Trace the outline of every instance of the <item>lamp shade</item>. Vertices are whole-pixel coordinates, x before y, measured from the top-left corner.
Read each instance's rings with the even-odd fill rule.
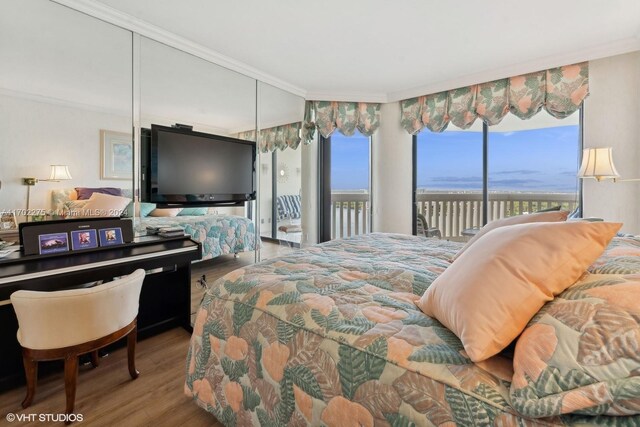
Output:
[[[68,180],[72,179],[67,165],[51,165],[51,170],[49,180],[51,181],[55,181]]]
[[[598,181],[601,181],[605,179],[615,179],[620,176],[615,167],[612,156],[612,147],[607,147],[605,148],[588,148],[583,150],[582,162],[578,174],[578,178],[594,178]]]

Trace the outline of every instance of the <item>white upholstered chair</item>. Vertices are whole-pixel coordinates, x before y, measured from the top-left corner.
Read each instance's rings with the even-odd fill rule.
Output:
[[[145,274],[144,270],[138,269],[129,275],[95,287],[51,292],[42,292],[21,290],[13,293],[10,298],[16,313],[19,325],[17,338],[22,348],[24,365],[27,383],[27,395],[22,403],[24,409],[32,403],[36,388],[38,361],[64,359],[64,369],[66,400],[66,414],[73,413],[78,369],[78,355],[91,353],[91,360],[94,367],[98,365],[97,350],[126,336],[128,343],[128,366],[130,375],[134,380],[139,375],[135,367],[135,352],[139,298]]]

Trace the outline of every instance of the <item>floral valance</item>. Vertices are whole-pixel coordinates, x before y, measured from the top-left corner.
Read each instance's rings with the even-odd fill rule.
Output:
[[[300,131],[302,126],[301,122],[288,124],[260,130],[260,134],[259,149],[263,152],[272,152],[278,149],[283,150],[287,148],[287,147],[295,150],[299,145],[301,140],[300,135]],[[246,131],[238,133],[238,138],[251,141],[256,141],[256,134],[255,130]]]
[[[426,128],[434,132],[443,132],[450,122],[462,129],[469,128],[478,117],[491,126],[499,123],[509,111],[521,119],[530,119],[543,108],[550,114],[559,119],[567,117],[577,110],[589,93],[588,72],[588,62],[580,63],[470,86],[401,101],[401,126],[410,133],[415,134]]]
[[[327,138],[337,129],[346,136],[352,136],[356,129],[366,136],[370,136],[376,131],[380,124],[380,104],[376,103],[350,102],[320,101],[307,101],[305,105],[305,113],[302,134],[302,139],[305,144],[309,144],[313,139],[316,127],[323,137]]]

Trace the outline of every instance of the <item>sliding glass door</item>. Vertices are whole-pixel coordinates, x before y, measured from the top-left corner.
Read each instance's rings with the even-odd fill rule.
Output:
[[[320,221],[320,241],[325,241],[369,233],[371,229],[371,175],[370,171],[371,159],[371,138],[363,135],[356,130],[354,134],[348,137],[336,130],[328,139],[320,138],[319,161],[321,210]]]

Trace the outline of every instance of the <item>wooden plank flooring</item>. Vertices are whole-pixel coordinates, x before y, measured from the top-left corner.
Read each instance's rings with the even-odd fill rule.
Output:
[[[136,362],[141,375],[135,380],[131,380],[127,367],[126,347],[117,350],[101,359],[100,367],[94,369],[89,365],[81,366],[77,386],[75,413],[83,415],[83,422],[72,424],[80,426],[177,426],[181,425],[198,426],[221,426],[213,416],[200,408],[183,393],[185,374],[185,363],[190,334],[181,328],[176,328],[138,343]],[[41,426],[50,424],[37,421],[26,423],[15,422],[9,423],[5,419],[7,413],[28,414],[58,414],[64,412],[65,400],[63,372],[59,372],[39,380],[34,402],[26,411],[20,407],[26,391],[23,386],[0,395],[0,426]]]
[[[89,365],[80,367],[76,396],[75,413],[83,414],[84,422],[71,424],[81,426],[176,426],[187,425],[191,427],[204,426],[222,426],[213,416],[199,407],[183,393],[186,357],[190,336],[188,332],[179,327],[138,343],[136,362],[140,375],[138,379],[131,381],[127,368],[126,347],[117,350],[101,359],[100,367],[94,369]],[[59,414],[64,412],[65,400],[63,371],[39,379],[34,403],[24,411],[20,406],[27,389],[22,387],[0,394],[0,426],[41,426],[51,424],[38,421],[24,423],[18,422],[8,423],[5,418],[7,413],[28,414]],[[254,252],[240,254],[237,259],[232,255],[227,255],[192,265],[192,313],[196,312],[204,291],[195,284],[203,273],[210,284],[228,272],[254,263]],[[293,250],[286,245],[263,243],[262,259],[283,255]]]

